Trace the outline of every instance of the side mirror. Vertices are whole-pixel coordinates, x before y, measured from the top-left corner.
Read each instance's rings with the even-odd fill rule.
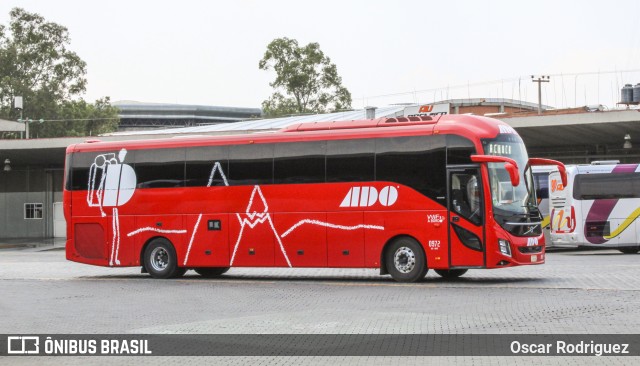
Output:
[[[510,177],[511,182],[514,187],[518,186],[520,182],[520,178],[517,165],[515,165],[509,162],[505,162],[504,166],[508,173]]]
[[[558,161],[549,159],[537,158],[530,158],[527,165],[533,166],[552,165],[556,165],[558,168],[563,186],[566,187],[567,185],[567,177],[566,168],[564,164]]]
[[[518,186],[520,182],[520,178],[518,170],[518,166],[515,160],[506,157],[489,155],[472,155],[470,159],[474,162],[483,163],[505,163],[504,167],[508,173],[512,184],[514,187]]]

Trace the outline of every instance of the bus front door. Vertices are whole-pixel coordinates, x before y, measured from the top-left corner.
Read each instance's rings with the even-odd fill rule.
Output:
[[[481,177],[479,168],[448,168],[448,188],[449,254],[449,267],[480,267],[484,266],[485,255],[484,234],[484,206],[482,191]]]

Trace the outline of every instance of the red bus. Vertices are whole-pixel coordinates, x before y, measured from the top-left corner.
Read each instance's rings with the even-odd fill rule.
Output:
[[[545,250],[530,166],[534,164],[561,164],[552,160],[529,159],[524,144],[514,129],[499,120],[469,115],[446,115],[426,117],[406,117],[344,122],[305,123],[294,125],[274,133],[192,137],[120,142],[90,142],[68,146],[66,153],[64,208],[68,224],[66,250],[67,260],[102,266],[138,266],[155,278],[179,277],[191,268],[205,277],[220,276],[231,267],[332,267],[375,268],[403,283],[422,279],[430,268],[445,278],[458,277],[471,268],[494,268],[545,263]]]

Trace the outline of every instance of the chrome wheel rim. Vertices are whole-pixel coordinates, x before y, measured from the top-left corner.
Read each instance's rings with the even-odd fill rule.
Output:
[[[167,268],[169,261],[169,255],[166,249],[162,247],[157,247],[151,252],[151,256],[150,260],[152,268],[156,271],[163,271]]]
[[[415,254],[410,248],[406,247],[401,247],[396,250],[394,256],[394,260],[395,268],[400,272],[405,274],[411,272],[415,268],[416,262]]]

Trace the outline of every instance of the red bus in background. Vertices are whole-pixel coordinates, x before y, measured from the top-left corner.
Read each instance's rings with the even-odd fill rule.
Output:
[[[68,225],[66,251],[67,260],[102,266],[139,266],[155,278],[178,277],[191,268],[205,277],[219,276],[232,267],[330,267],[379,268],[381,274],[389,274],[397,281],[407,282],[421,280],[430,268],[443,277],[458,277],[471,268],[494,268],[544,263],[545,251],[530,165],[561,163],[549,160],[528,158],[524,144],[514,129],[499,120],[469,115],[446,115],[428,117],[386,118],[374,120],[295,124],[276,133],[113,142],[90,142],[68,146],[66,154],[64,205]]]

